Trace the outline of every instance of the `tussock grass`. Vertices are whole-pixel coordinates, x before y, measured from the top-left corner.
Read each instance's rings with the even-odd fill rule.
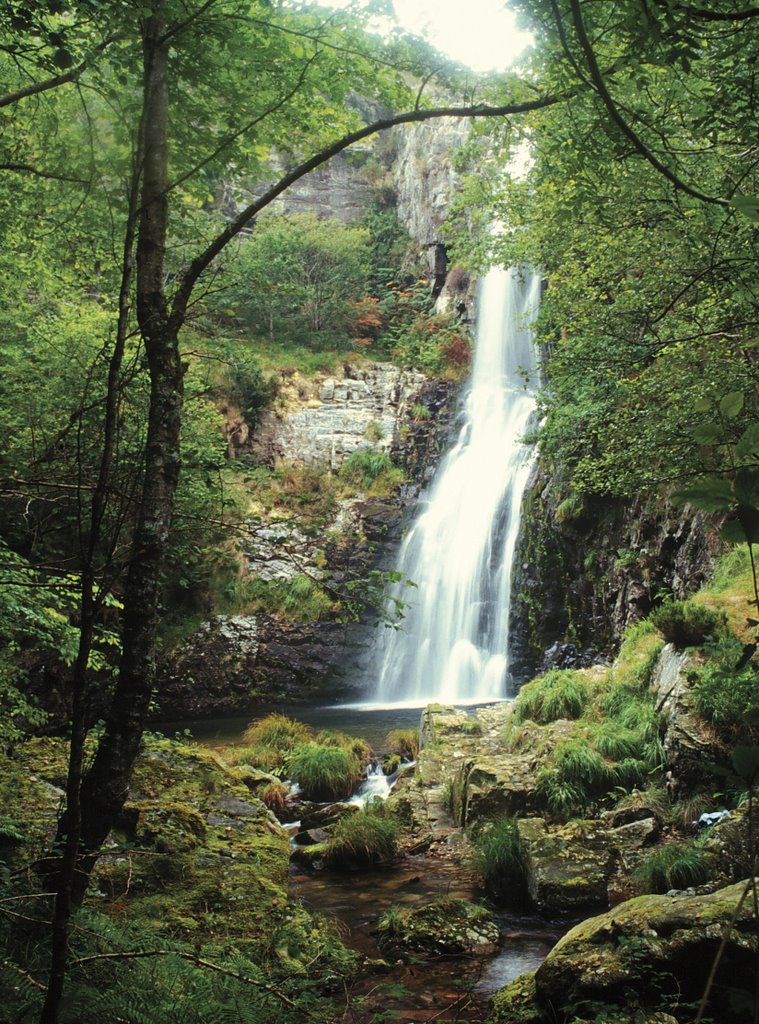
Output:
[[[702,884],[709,879],[709,864],[704,851],[696,842],[671,843],[655,851],[633,871],[633,878],[644,891],[654,893],[665,893],[672,889],[683,889]]]
[[[401,830],[401,825],[387,810],[383,804],[377,802],[368,807],[341,819],[334,828],[326,847],[324,859],[329,866],[336,868],[355,865],[367,866],[392,861],[397,853],[398,838]]]
[[[288,794],[288,787],[281,782],[277,781],[268,784],[261,790],[260,797],[263,802],[275,815],[279,816],[286,810],[286,802]]]
[[[385,741],[391,753],[398,754],[399,756],[414,760],[418,757],[419,749],[419,735],[418,730],[412,729],[396,729],[390,731],[387,735]]]
[[[338,730],[323,730],[315,736],[315,742],[324,747],[337,747],[347,751],[354,756],[362,767],[366,767],[371,760],[372,750],[368,743],[364,739],[352,737]]]
[[[299,784],[306,799],[320,802],[345,799],[350,796],[361,776],[361,766],[354,754],[340,746],[322,746],[312,741],[296,748],[289,759],[288,766],[289,774]]]
[[[488,896],[501,903],[521,903],[525,900],[526,864],[516,818],[507,815],[497,819],[480,831],[472,840],[472,864]]]
[[[530,720],[540,724],[546,724],[559,719],[578,719],[587,707],[589,700],[589,687],[587,679],[580,673],[570,670],[553,670],[523,686],[515,702],[514,711],[514,719],[517,724]]]
[[[308,725],[289,718],[283,714],[273,713],[262,719],[252,722],[245,731],[243,738],[247,745],[269,747],[279,751],[291,750],[296,746],[306,742],[311,739],[312,731]]]

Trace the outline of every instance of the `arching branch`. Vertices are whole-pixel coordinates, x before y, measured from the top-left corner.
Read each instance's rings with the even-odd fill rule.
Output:
[[[641,155],[664,177],[679,190],[695,198],[708,203],[725,207],[730,206],[726,199],[707,195],[689,185],[659,160],[622,116],[606,86],[583,22],[579,0],[569,0],[574,25],[578,40],[588,66],[592,85],[602,100],[612,121],[632,144],[636,151]]]
[[[172,303],[171,320],[177,328],[183,321],[188,302],[199,277],[223,250],[257,215],[297,181],[356,143],[374,134],[402,124],[423,122],[444,117],[476,118],[514,115],[544,109],[570,97],[575,91],[569,91],[561,94],[545,96],[539,99],[496,106],[484,105],[442,107],[408,111],[382,119],[344,136],[291,170],[261,196],[243,209],[189,265],[183,273]]]

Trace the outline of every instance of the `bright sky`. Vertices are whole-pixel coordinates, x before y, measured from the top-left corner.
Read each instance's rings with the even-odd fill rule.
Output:
[[[504,0],[393,0],[398,21],[409,31],[426,38],[441,52],[479,72],[506,70],[532,41],[531,34],[517,29],[516,14],[505,8]]]

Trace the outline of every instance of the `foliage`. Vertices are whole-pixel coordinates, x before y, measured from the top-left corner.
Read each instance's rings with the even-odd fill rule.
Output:
[[[324,857],[326,863],[333,868],[359,865],[367,867],[392,861],[396,856],[401,824],[388,813],[384,804],[380,801],[376,801],[367,807],[354,813],[341,817],[333,829],[326,846]]]
[[[648,856],[634,871],[634,878],[645,892],[665,893],[673,889],[683,889],[704,883],[709,877],[709,866],[703,847],[696,841],[679,843],[673,842],[665,845]]]
[[[322,746],[315,742],[309,742],[296,747],[288,760],[288,773],[299,785],[306,799],[317,801],[332,801],[344,799],[350,796],[361,776],[361,766],[357,757],[350,751],[338,746]]]
[[[526,872],[525,859],[516,819],[507,815],[485,825],[472,839],[472,860],[473,866],[488,896],[500,903],[521,903],[525,896]]]
[[[587,705],[589,698],[588,684],[582,674],[571,670],[552,670],[522,687],[517,697],[514,708],[515,722],[531,720],[543,725],[561,718],[574,719],[579,717]]]
[[[287,216],[269,215],[261,218],[252,237],[243,240],[225,262],[222,273],[224,288],[207,300],[210,308],[223,322],[236,325],[241,330],[280,341],[322,348],[332,345],[347,347],[352,332],[355,304],[364,297],[369,281],[370,236],[366,229],[346,226],[335,219],[318,219],[314,213]]]
[[[759,724],[759,676],[755,663],[751,661],[741,667],[744,651],[743,645],[734,638],[724,637],[715,644],[709,645],[707,652],[709,656],[705,664],[694,668],[689,675],[698,711],[724,734],[733,739],[750,736],[755,733]]]
[[[702,645],[708,637],[712,637],[725,627],[726,621],[724,613],[718,613],[707,607],[691,600],[686,601],[667,601],[652,612],[649,618],[656,628],[663,634],[665,639],[679,648]]]

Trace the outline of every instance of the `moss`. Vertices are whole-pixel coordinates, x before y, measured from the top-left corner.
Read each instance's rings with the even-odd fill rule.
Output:
[[[544,1024],[545,1019],[541,1013],[536,998],[535,973],[529,973],[520,976],[495,994],[492,1000],[487,1024]]]

